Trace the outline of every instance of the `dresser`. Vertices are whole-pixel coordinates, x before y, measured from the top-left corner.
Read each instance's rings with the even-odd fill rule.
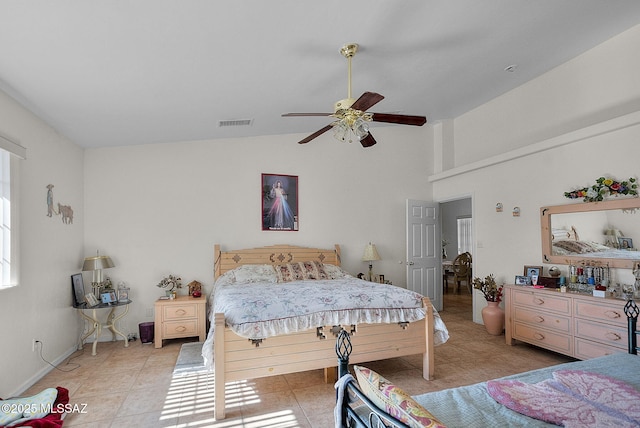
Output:
[[[198,336],[201,342],[205,341],[206,329],[206,297],[195,298],[190,296],[179,296],[174,299],[160,299],[155,302],[155,313],[154,338],[155,348],[162,348],[164,339],[171,339]]]
[[[625,301],[612,298],[600,298],[585,294],[567,292],[561,293],[555,289],[537,289],[525,286],[505,285],[505,326],[506,344],[511,345],[518,340],[583,360],[620,352],[627,352],[627,319],[624,313]]]

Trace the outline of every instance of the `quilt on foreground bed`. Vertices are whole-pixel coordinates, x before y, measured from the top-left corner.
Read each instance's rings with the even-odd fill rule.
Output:
[[[544,427],[555,426],[519,413],[509,409],[492,398],[487,389],[487,381],[473,385],[445,390],[414,396],[415,401],[425,408],[446,426],[455,427],[489,426],[494,427],[502,426],[517,427]],[[534,384],[550,380],[554,377],[554,373],[563,370],[578,370],[600,374],[623,381],[640,392],[640,357],[634,355],[621,353],[593,359],[557,365],[524,373],[503,378],[505,380],[516,380],[523,383]],[[596,422],[590,423],[582,421],[583,426],[600,426]],[[640,421],[630,422],[631,426],[640,426]]]
[[[393,285],[375,283],[357,279],[337,266],[314,264],[321,269],[313,271],[310,275],[312,279],[297,279],[283,274],[270,265],[245,265],[225,273],[216,281],[211,296],[212,305],[209,316],[213,327],[213,314],[224,313],[227,326],[238,335],[251,339],[262,339],[328,325],[348,325],[366,323],[391,323],[419,321],[425,317],[425,311],[422,307],[422,295]],[[449,336],[445,324],[434,309],[434,344],[438,345],[447,341]],[[213,342],[214,332],[212,327],[202,349],[206,367],[213,368]]]

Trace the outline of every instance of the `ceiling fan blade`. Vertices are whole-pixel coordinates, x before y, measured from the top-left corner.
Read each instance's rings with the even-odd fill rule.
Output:
[[[370,147],[376,144],[377,142],[371,134],[370,132],[368,135],[361,140],[360,141],[360,142],[364,148]]]
[[[322,116],[324,117],[329,116],[333,113],[287,113],[280,115],[283,117],[299,117],[318,116]]]
[[[422,116],[405,115],[397,114],[373,113],[372,121],[377,122],[381,122],[401,124],[407,125],[422,126],[427,122],[426,117]]]
[[[374,105],[384,99],[384,96],[377,93],[369,92],[364,92],[351,106],[351,108],[356,110],[365,111],[372,107]]]
[[[310,135],[297,143],[299,144],[303,144],[307,143],[326,132],[331,129],[332,129],[332,125],[328,125]]]

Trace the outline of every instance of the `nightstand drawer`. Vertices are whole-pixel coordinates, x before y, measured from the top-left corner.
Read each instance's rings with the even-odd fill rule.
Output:
[[[553,296],[548,293],[535,293],[531,291],[518,290],[513,292],[514,304],[527,306],[531,308],[539,308],[553,311],[568,315],[571,315],[571,300],[569,299],[557,296]]]
[[[575,324],[575,336],[599,342],[605,344],[623,348],[627,347],[627,332],[626,328],[596,322],[592,322],[580,319],[576,319]]]
[[[195,304],[183,304],[181,305],[176,305],[166,306],[163,308],[164,312],[163,320],[167,320],[181,319],[188,318],[196,318],[197,308]]]
[[[571,326],[570,317],[560,316],[553,313],[533,310],[521,307],[515,307],[514,313],[515,313],[515,322],[522,322],[548,328],[561,333],[570,333]]]
[[[176,321],[164,322],[162,326],[163,332],[163,338],[168,338],[189,337],[198,335],[198,323],[196,319],[192,319],[194,320]]]
[[[614,304],[607,304],[604,302],[594,302],[575,300],[575,316],[596,321],[604,321],[608,323],[613,323],[622,326],[626,332],[627,319],[624,313],[624,302],[622,300],[618,305]]]
[[[528,325],[516,322],[514,327],[514,338],[523,340],[529,343],[536,344],[552,350],[567,354],[571,354],[572,350],[572,337],[567,334],[556,333],[550,330],[541,329]]]

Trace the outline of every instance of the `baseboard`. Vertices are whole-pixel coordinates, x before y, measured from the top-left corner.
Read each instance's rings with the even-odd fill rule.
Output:
[[[14,392],[9,395],[11,397],[16,397],[21,395],[28,389],[36,383],[52,370],[55,368],[48,364],[38,371],[32,376],[20,385],[18,387]],[[57,366],[78,350],[76,345],[74,345],[58,358],[50,362],[55,366]]]

